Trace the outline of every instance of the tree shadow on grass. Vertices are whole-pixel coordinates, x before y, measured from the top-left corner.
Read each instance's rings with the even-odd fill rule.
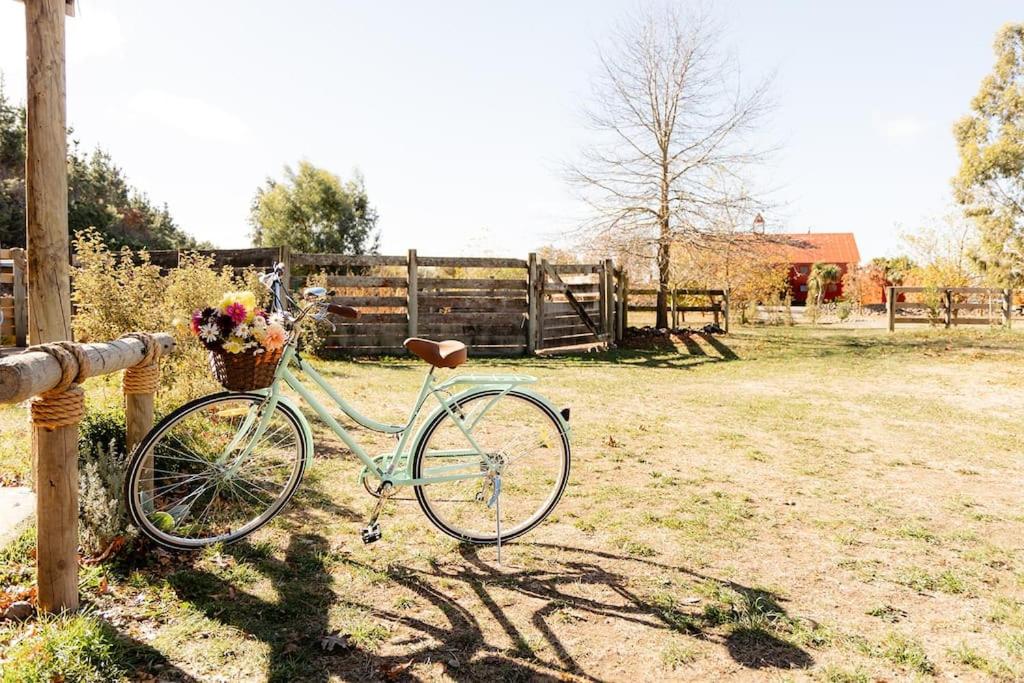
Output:
[[[587,672],[571,646],[560,638],[575,622],[564,615],[566,610],[581,616],[581,628],[599,621],[621,621],[719,644],[741,665],[754,669],[810,668],[814,661],[809,653],[784,639],[785,625],[793,623],[774,594],[650,560],[573,547],[537,544],[531,547],[557,559],[546,560],[544,569],[493,567],[481,558],[477,546],[459,545],[457,559],[423,569],[397,563],[381,569],[329,550],[323,536],[294,535],[282,561],[263,556],[243,543],[226,552],[249,563],[270,579],[279,598],[275,603],[246,592],[245,588],[203,569],[180,570],[168,578],[179,598],[196,606],[208,617],[241,630],[269,646],[269,681],[325,681],[335,676],[350,680],[408,680],[411,663],[440,667],[446,677],[460,681],[501,680],[551,680],[570,674],[580,680],[599,681],[601,672]],[[708,601],[703,606],[678,604],[631,589],[633,575],[662,569],[730,592],[731,605]],[[329,614],[332,607],[396,626],[401,635],[385,639],[387,648],[354,639],[355,645],[326,653],[318,643],[331,629]],[[338,571],[379,576],[372,592],[353,596],[334,591],[334,581],[325,560]],[[405,609],[396,598],[411,598],[417,609]],[[537,603],[525,619],[520,606]],[[538,632],[544,643],[530,638]]]
[[[149,645],[131,638],[120,632],[107,622],[101,621],[102,627],[107,633],[108,638],[115,644],[120,653],[120,662],[132,668],[132,675],[130,680],[146,680],[138,676],[140,672],[152,676],[154,680],[178,683],[199,683],[199,680],[181,669],[168,659],[166,655],[155,648]]]

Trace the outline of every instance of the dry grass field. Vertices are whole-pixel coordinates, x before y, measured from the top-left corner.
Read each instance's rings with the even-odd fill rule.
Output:
[[[1024,334],[987,331],[903,331],[740,328],[727,336],[693,339],[652,352],[624,351],[570,358],[471,361],[469,369],[524,371],[539,377],[538,390],[573,410],[574,463],[570,487],[551,519],[527,537],[506,547],[499,566],[493,550],[460,545],[433,530],[410,497],[389,504],[380,543],[363,547],[358,532],[371,500],[355,482],[356,464],[330,434],[318,432],[318,461],[287,512],[248,542],[195,555],[175,555],[149,550],[83,571],[84,615],[24,626],[0,625],[2,681],[49,679],[50,671],[63,670],[67,680],[325,681],[330,680],[803,680],[1024,679]],[[368,413],[394,418],[415,395],[422,368],[411,360],[322,363],[332,381]],[[0,411],[0,465],[13,480],[26,472],[22,409]],[[30,580],[30,536],[0,554],[0,582],[21,586]],[[117,390],[95,385],[92,395],[115,395]],[[332,651],[320,641],[337,633]]]

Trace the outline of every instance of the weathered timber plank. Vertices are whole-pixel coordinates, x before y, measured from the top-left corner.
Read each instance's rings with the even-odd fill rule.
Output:
[[[407,262],[407,256],[369,255],[353,255],[328,253],[322,254],[292,253],[291,257],[293,267],[299,265],[329,267],[349,267],[356,266],[360,267],[375,266],[405,266]]]
[[[470,290],[448,289],[430,289],[426,290],[421,288],[419,294],[421,299],[433,297],[438,298],[455,298],[465,301],[504,301],[509,302],[514,301],[520,303],[525,309],[527,305],[526,291],[517,290],[507,290],[503,292],[496,290]]]
[[[525,313],[503,312],[467,312],[455,310],[448,313],[420,311],[420,325],[428,325],[440,323],[491,324],[521,324],[526,318]]]
[[[333,303],[355,307],[388,308],[406,308],[406,297],[402,296],[335,296],[330,299]]]
[[[526,299],[516,300],[511,300],[495,297],[441,297],[424,294],[420,296],[420,309],[431,308],[451,308],[457,310],[475,309],[483,311],[506,311],[513,310],[526,312],[527,304]]]
[[[551,264],[549,263],[545,265],[550,271],[560,275],[563,274],[571,275],[576,274],[591,274],[600,272],[600,264]]]
[[[511,279],[485,278],[472,279],[468,278],[419,278],[420,290],[434,288],[482,290],[527,290],[527,280]]]
[[[408,284],[406,276],[395,276],[391,277],[383,276],[349,276],[327,275],[325,279],[328,287],[378,287],[396,289],[406,289]]]
[[[527,261],[520,259],[480,257],[426,257],[420,256],[417,263],[422,267],[470,267],[493,268],[527,268]]]
[[[355,325],[353,326],[388,324],[401,324],[405,326],[407,318],[405,313],[364,313],[360,312],[360,316],[357,321],[348,322],[348,319],[332,316],[332,321],[340,328],[344,326]]]

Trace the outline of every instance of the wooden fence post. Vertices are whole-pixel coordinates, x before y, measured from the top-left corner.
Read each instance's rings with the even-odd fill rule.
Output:
[[[613,335],[614,325],[614,286],[613,282],[614,270],[614,265],[613,260],[609,258],[604,260],[603,281],[604,298],[602,300],[602,306],[604,313],[605,326],[601,329],[609,338]]]
[[[730,293],[728,289],[725,289],[723,296],[723,315],[724,329],[725,333],[729,333],[730,325]]]
[[[952,289],[946,289],[944,293],[944,320],[945,328],[949,329],[952,324],[953,312]]]
[[[628,326],[628,301],[629,293],[628,274],[624,267],[623,269],[622,276],[622,317],[621,325],[623,329],[623,339],[624,337],[625,330]]]
[[[29,343],[36,344],[66,340],[71,337],[67,185],[65,43],[65,0],[34,0],[25,3],[27,70],[26,219],[29,313]],[[37,577],[39,609],[45,613],[76,609],[79,603],[77,574],[78,516],[78,423],[63,426],[34,428],[37,492]]]
[[[678,327],[676,304],[677,306],[677,290],[673,287],[671,295],[671,325],[673,329]]]
[[[1013,301],[1013,289],[1003,289],[1003,316],[1006,329],[1011,329],[1012,325]]]
[[[407,299],[408,327],[408,337],[416,337],[418,328],[418,274],[417,253],[415,249],[409,249],[408,254]]]
[[[292,291],[291,272],[291,255],[290,246],[284,245],[279,248],[278,262],[284,266],[284,270],[282,277],[285,291]]]
[[[14,314],[15,346],[22,347],[27,346],[28,324],[27,279],[27,257],[24,249],[14,248],[11,252],[13,263],[13,284]]]
[[[538,268],[538,275],[537,304],[538,308],[537,337],[536,348],[540,351],[543,347],[543,343],[545,332],[545,315],[547,268],[548,263],[546,259],[541,259]]]
[[[895,299],[896,295],[895,291],[896,287],[887,287],[887,302],[888,324],[888,328],[891,333],[895,330],[895,323],[896,303]]]
[[[537,253],[531,252],[528,256],[528,285],[527,289],[528,301],[527,342],[527,353],[532,354],[536,352],[538,344],[537,334],[538,330],[538,312],[540,308],[538,297],[538,274]]]
[[[623,325],[624,321],[624,270],[620,267],[616,274],[616,308],[615,331],[615,339],[617,343],[623,341],[624,329]]]

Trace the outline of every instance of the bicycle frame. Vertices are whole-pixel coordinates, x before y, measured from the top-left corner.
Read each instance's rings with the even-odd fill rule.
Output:
[[[290,399],[281,393],[282,382],[298,394],[316,414],[349,448],[364,465],[360,478],[371,475],[394,486],[413,486],[486,477],[494,465],[489,455],[480,448],[473,436],[473,429],[481,417],[502,397],[517,386],[534,382],[535,378],[524,375],[458,375],[438,384],[434,382],[434,367],[427,372],[416,400],[404,425],[391,425],[378,422],[364,415],[351,405],[304,359],[296,354],[296,338],[286,347],[270,388],[256,391],[267,397],[259,412],[260,420],[247,448],[238,455],[232,469],[237,469],[266,430],[277,403],[282,402],[293,407],[298,415],[303,416]],[[480,467],[480,461],[430,467],[419,477],[413,477],[413,455],[422,435],[422,426],[410,444],[412,428],[431,395],[440,404],[435,413],[443,411],[454,423],[466,438],[467,448],[458,450],[430,451],[430,458],[440,458],[479,455],[487,467]],[[395,451],[372,457],[336,419],[292,370],[293,361],[301,373],[324,392],[339,409],[359,425],[374,431],[394,435],[398,440]],[[458,407],[459,400],[482,389],[499,390],[492,400],[468,420]],[[235,440],[224,452],[231,453],[252,427],[258,415],[250,413]],[[303,438],[312,445],[312,429],[302,417]],[[453,396],[447,390],[457,385],[465,385],[471,388]],[[310,448],[307,454],[307,465],[311,464],[314,451]],[[398,465],[404,457],[404,468],[399,470]],[[423,425],[431,424],[434,414]],[[569,426],[563,422],[562,427],[567,430]]]

